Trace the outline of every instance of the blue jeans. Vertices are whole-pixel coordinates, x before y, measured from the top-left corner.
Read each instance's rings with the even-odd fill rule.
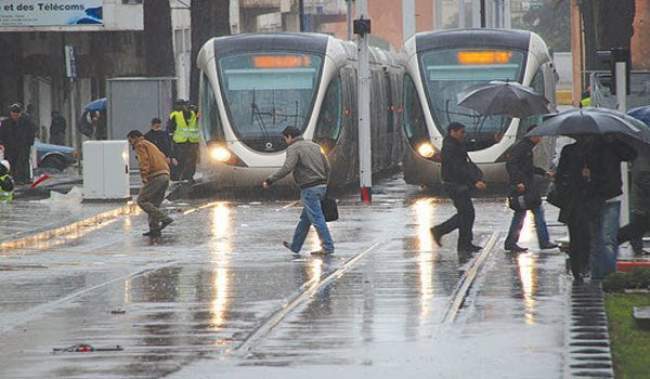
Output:
[[[322,245],[322,249],[327,253],[334,253],[334,248],[333,241],[326,223],[321,207],[321,202],[325,197],[327,188],[326,185],[320,185],[301,190],[301,200],[304,207],[294,234],[291,246],[291,250],[296,253],[300,251],[308,233],[311,225],[314,225]]]
[[[618,245],[617,236],[619,228],[619,220],[621,203],[618,201],[605,203],[598,217],[590,223],[590,228],[592,236],[591,243],[591,265],[592,279],[601,280],[607,275],[616,271],[616,265],[618,254]]]
[[[520,211],[515,211],[511,223],[507,237],[505,241],[505,247],[511,247],[516,245],[519,239],[527,211],[524,210]],[[538,241],[540,246],[548,245],[550,243],[548,231],[542,206],[530,210],[533,214]]]

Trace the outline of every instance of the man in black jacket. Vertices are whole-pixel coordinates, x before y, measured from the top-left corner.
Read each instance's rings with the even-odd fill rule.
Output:
[[[475,188],[483,191],[487,186],[482,179],[482,171],[470,160],[463,143],[465,132],[465,126],[453,121],[447,128],[448,133],[444,139],[441,154],[442,163],[441,168],[441,174],[444,186],[458,213],[446,221],[430,229],[436,242],[440,247],[442,237],[456,229],[459,229],[459,234],[457,248],[459,252],[465,253],[478,251],[482,248],[472,244],[473,235],[472,231],[475,215],[473,204],[471,198],[471,191]]]
[[[545,170],[534,166],[533,161],[533,148],[541,141],[541,137],[536,136],[525,138],[516,144],[511,150],[509,159],[506,165],[514,197],[522,195],[529,199],[535,198],[539,200],[539,194],[535,184],[535,175],[539,175],[544,176],[548,174]],[[513,216],[507,237],[505,241],[505,250],[516,252],[522,252],[528,250],[517,245],[526,215],[526,210],[516,210]],[[557,245],[550,242],[547,227],[544,216],[543,208],[541,204],[530,209],[533,213],[538,240],[541,249],[549,249],[556,248]],[[528,130],[529,132],[536,126],[532,125]]]
[[[155,145],[165,156],[165,158],[170,168],[177,165],[177,162],[173,155],[171,140],[170,136],[168,132],[162,130],[162,121],[158,118],[153,118],[151,122],[151,128],[148,132],[144,134],[144,138]]]
[[[10,117],[4,120],[0,126],[0,144],[4,145],[6,158],[10,163],[12,170],[12,175],[17,184],[25,184],[31,181],[30,168],[30,155],[31,147],[34,143],[34,128],[28,117],[22,114],[22,106],[19,104],[13,104],[10,108]]]

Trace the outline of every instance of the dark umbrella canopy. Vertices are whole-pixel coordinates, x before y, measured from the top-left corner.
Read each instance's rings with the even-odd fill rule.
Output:
[[[588,108],[574,109],[549,117],[538,127],[529,132],[526,136],[545,136],[595,134],[618,134],[645,143],[650,144],[650,129],[644,124],[636,119],[619,112],[602,108]]]
[[[644,106],[635,108],[629,111],[628,110],[628,115],[633,117],[643,122],[647,125],[650,126],[650,105],[646,106]]]
[[[531,88],[515,82],[491,81],[489,84],[474,88],[459,95],[458,105],[474,110],[482,115],[506,115],[518,118],[524,118],[535,115],[545,114],[549,113],[548,106],[549,102],[544,96],[537,93]]]

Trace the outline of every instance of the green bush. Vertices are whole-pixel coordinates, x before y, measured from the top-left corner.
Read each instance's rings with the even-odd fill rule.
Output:
[[[647,289],[650,285],[650,269],[643,269],[637,268],[629,273],[629,281],[628,279],[629,286],[626,286],[626,288],[635,289]]]
[[[627,282],[627,273],[620,272],[616,272],[608,275],[603,281],[603,290],[607,292],[622,292],[626,288]]]

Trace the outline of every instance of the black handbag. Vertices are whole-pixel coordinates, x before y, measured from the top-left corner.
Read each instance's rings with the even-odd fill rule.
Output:
[[[566,199],[558,189],[556,184],[552,184],[550,189],[546,197],[546,201],[550,204],[554,206],[559,208],[563,208],[566,204]]]
[[[337,204],[335,199],[326,196],[321,202],[321,206],[326,222],[336,221],[339,217]]]
[[[541,199],[538,194],[534,191],[527,191],[523,193],[514,193],[508,197],[508,206],[512,209],[516,211],[530,210],[539,207],[541,204]]]

